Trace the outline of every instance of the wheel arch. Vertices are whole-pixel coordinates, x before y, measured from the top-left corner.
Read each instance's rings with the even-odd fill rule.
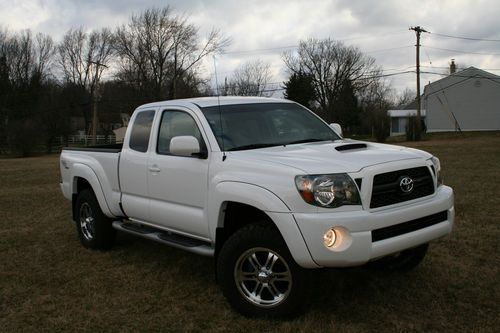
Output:
[[[82,190],[86,189],[90,189],[94,194],[97,200],[102,211],[106,216],[111,217],[113,216],[108,205],[102,188],[97,176],[93,170],[89,167],[85,165],[81,164],[74,164],[72,171],[72,201],[73,221],[76,217],[75,207],[76,199],[78,195]]]
[[[224,182],[216,186],[213,196],[217,200],[208,206],[213,207],[209,217],[213,239],[215,244],[215,255],[217,258],[218,253],[228,238],[238,230],[249,224],[257,222],[264,222],[273,225],[281,235],[294,259],[300,266],[309,268],[318,267],[312,258],[298,226],[288,206],[274,193],[262,187],[251,184],[235,182]]]

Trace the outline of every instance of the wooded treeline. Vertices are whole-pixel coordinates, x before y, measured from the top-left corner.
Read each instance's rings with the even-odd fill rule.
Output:
[[[52,151],[56,138],[68,136],[74,128],[73,118],[83,119],[83,128],[87,134],[91,126],[93,108],[98,107],[100,123],[116,123],[121,113],[130,113],[140,104],[160,100],[220,94],[225,95],[243,95],[270,96],[278,89],[267,89],[272,77],[269,64],[257,59],[243,64],[217,88],[210,87],[211,78],[201,72],[200,65],[203,59],[210,55],[222,52],[231,42],[223,33],[214,28],[205,36],[201,35],[197,26],[189,22],[189,18],[178,14],[169,6],[151,9],[132,15],[127,23],[117,27],[88,31],[82,27],[72,28],[65,33],[61,41],[55,42],[51,36],[40,33],[35,34],[29,30],[18,31],[0,30],[0,153],[12,153],[26,155],[35,150]],[[310,39],[300,42],[298,50],[282,54],[283,62],[290,76],[282,85],[285,98],[293,99],[309,107],[329,122],[340,122],[349,134],[370,133],[379,127],[380,139],[384,139],[389,127],[386,111],[394,102],[394,94],[384,82],[373,58],[365,55],[358,49],[330,39],[320,40]],[[110,134],[111,128],[99,127],[99,133]]]

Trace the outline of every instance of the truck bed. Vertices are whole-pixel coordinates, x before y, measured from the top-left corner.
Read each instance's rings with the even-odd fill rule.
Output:
[[[86,147],[63,147],[63,150],[82,151],[94,152],[113,153],[117,153],[121,152],[123,145],[123,143],[118,143],[114,144],[98,145]]]
[[[82,148],[78,147],[64,147],[61,153],[61,166],[62,190],[66,198],[72,199],[74,182],[75,177],[83,178],[91,184],[98,198],[101,198],[101,208],[109,216],[118,216],[123,214],[119,205],[121,198],[118,170],[122,144],[115,144],[113,145],[102,145]]]

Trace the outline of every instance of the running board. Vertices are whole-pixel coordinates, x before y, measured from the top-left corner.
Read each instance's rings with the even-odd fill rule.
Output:
[[[113,221],[112,225],[115,229],[144,238],[168,245],[177,248],[181,249],[201,255],[208,256],[214,256],[214,248],[207,242],[173,233],[164,231],[136,223],[117,221]]]

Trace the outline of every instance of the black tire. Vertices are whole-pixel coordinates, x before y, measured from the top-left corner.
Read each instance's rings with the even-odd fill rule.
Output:
[[[237,311],[246,316],[256,317],[291,318],[301,313],[306,303],[306,295],[308,276],[307,271],[296,264],[278,230],[269,223],[249,224],[235,232],[223,245],[217,259],[217,277],[223,293],[229,302]]]
[[[413,269],[421,263],[425,257],[428,250],[429,245],[428,243],[406,250],[399,253],[387,256],[372,262],[368,263],[368,267],[379,270],[392,271],[407,271]]]
[[[94,194],[91,189],[84,189],[78,195],[75,206],[76,212],[76,227],[80,241],[84,247],[99,250],[105,250],[109,249],[113,246],[116,234],[116,230],[112,226],[112,221],[104,215]]]

